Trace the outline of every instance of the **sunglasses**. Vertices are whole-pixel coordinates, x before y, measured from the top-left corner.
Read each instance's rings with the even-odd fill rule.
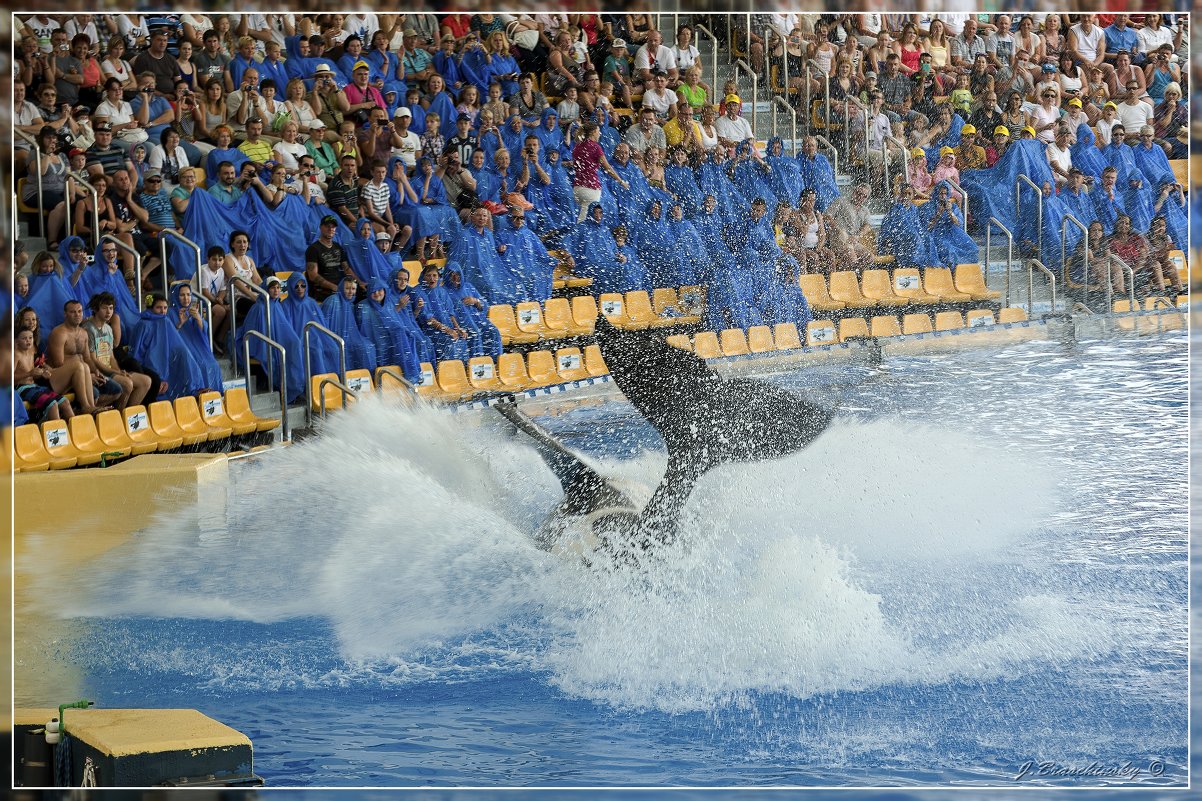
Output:
[[[149,177],[144,179],[144,183],[161,183],[162,179],[157,177]]]

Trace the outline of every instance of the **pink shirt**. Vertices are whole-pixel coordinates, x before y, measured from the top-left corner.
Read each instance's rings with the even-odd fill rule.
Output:
[[[573,161],[575,166],[573,185],[591,189],[600,189],[601,187],[597,172],[600,161],[604,154],[600,145],[593,140],[587,139],[575,145],[573,152]]]

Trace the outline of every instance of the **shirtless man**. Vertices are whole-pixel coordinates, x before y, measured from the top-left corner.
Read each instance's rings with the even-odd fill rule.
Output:
[[[51,383],[54,371],[44,365],[36,365],[37,356],[33,331],[28,328],[19,328],[16,334],[15,349],[12,355],[13,361],[13,387],[23,388],[33,384],[45,388]],[[44,420],[70,419],[74,414],[70,401],[63,399],[50,401],[42,418]],[[15,402],[27,400],[31,403],[37,403],[38,399],[22,391]],[[44,391],[38,390],[34,395],[44,395]],[[53,397],[58,398],[57,392]]]
[[[137,405],[141,403],[151,387],[151,378],[145,374],[123,370],[117,363],[114,356],[114,331],[110,324],[115,314],[115,298],[105,291],[93,297],[89,304],[92,315],[82,327],[87,335],[89,349],[100,372],[121,386],[123,395],[116,406],[123,411],[127,405]]]
[[[87,332],[82,328],[83,306],[79,301],[71,300],[64,304],[65,321],[51,331],[47,344],[47,362],[52,369],[51,386],[56,392],[71,383],[76,393],[76,402],[83,413],[92,414],[119,400],[123,407],[128,395],[121,385],[104,374],[88,346]],[[99,397],[93,402],[93,386],[99,393]],[[56,381],[60,373],[65,377]]]

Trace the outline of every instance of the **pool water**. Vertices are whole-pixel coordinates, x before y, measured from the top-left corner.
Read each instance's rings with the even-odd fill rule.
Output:
[[[722,467],[702,478],[686,510],[685,537],[639,572],[596,570],[534,548],[529,536],[561,492],[535,454],[496,419],[431,411],[413,413],[366,403],[331,420],[329,435],[233,470],[231,485],[168,517],[76,581],[66,615],[83,636],[54,657],[84,666],[86,693],[103,706],[193,706],[252,737],[258,771],[272,786],[694,786],[1183,785],[1187,776],[1187,336],[1181,334],[1062,345],[1036,341],[999,350],[892,359],[880,367],[818,367],[770,378],[839,407],[837,423],[810,448],[783,461]],[[614,401],[539,419],[644,498],[664,468],[658,438],[627,404]],[[1112,775],[1039,775],[1044,760],[1069,770],[1097,763]]]

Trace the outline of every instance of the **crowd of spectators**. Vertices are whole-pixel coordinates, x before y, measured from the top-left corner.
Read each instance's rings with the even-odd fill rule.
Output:
[[[16,19],[13,123],[37,143],[14,142],[22,202],[44,208],[49,247],[14,284],[13,308],[33,313],[34,350],[47,360],[21,374],[54,393],[90,380],[100,394],[75,392],[80,410],[211,387],[221,379],[211,362],[271,314],[273,339],[294,341],[309,319],[333,328],[349,342],[348,366],[399,365],[415,379],[421,362],[499,353],[500,341],[486,314],[489,304],[547,299],[557,263],[593,279],[593,293],[689,285],[705,286],[710,326],[721,328],[808,320],[798,275],[864,268],[878,252],[919,267],[977,260],[972,218],[987,212],[992,183],[1018,169],[1043,186],[1045,228],[1067,212],[1101,229],[1088,248],[1124,254],[1143,285],[1162,290],[1182,284],[1164,254],[1183,245],[1184,192],[1167,162],[1186,153],[1187,15],[752,14],[749,38],[739,16],[691,15],[759,72],[760,87],[773,87],[823,129],[858,179],[841,186],[817,139],[758,141],[735,83],[711,74],[690,24],[662,32],[646,14],[249,14],[46,14]],[[79,306],[108,316],[76,326],[91,343],[71,370],[48,343]],[[167,271],[192,290],[158,280],[159,239],[172,228],[201,245],[201,269],[172,240]],[[1019,220],[1021,247],[1050,261],[1051,244],[1030,213]],[[889,208],[879,234],[868,221],[874,195]],[[38,395],[36,407],[55,415],[63,404]],[[314,372],[330,367],[331,353],[318,352]],[[967,220],[959,209],[964,188],[972,204]],[[274,272],[292,272],[285,293]]]

